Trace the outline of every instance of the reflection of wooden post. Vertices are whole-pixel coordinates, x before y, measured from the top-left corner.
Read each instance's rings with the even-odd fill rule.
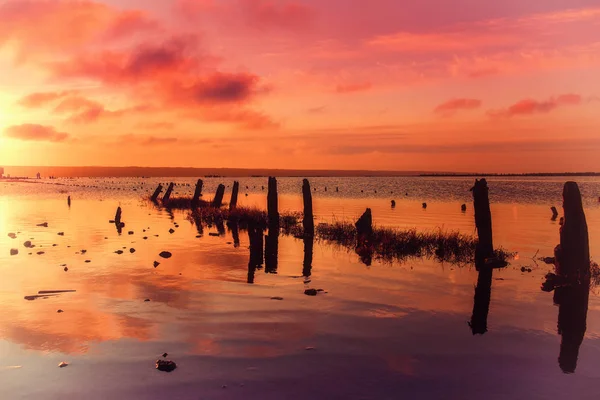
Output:
[[[231,199],[229,206],[229,209],[232,210],[236,208],[237,207],[237,203],[239,188],[239,183],[238,181],[234,181],[232,190]]]
[[[572,282],[582,282],[589,281],[590,273],[590,259],[588,229],[580,192],[578,186],[575,182],[568,182],[564,184],[563,195],[564,222],[560,229],[560,243],[555,250],[556,273]]]
[[[277,194],[277,181],[275,177],[269,177],[268,180],[267,208],[269,223],[275,224],[279,227],[278,197]]]
[[[160,184],[159,184],[151,197],[151,201],[156,202],[160,193],[162,192],[163,188],[164,187]]]
[[[221,207],[223,199],[225,188],[224,184],[219,184],[214,198],[212,203],[212,207],[218,208]]]
[[[558,320],[557,326],[558,332],[561,336],[560,352],[558,359],[559,365],[563,372],[568,373],[574,373],[576,369],[578,359],[579,349],[583,341],[587,326],[587,315],[589,300],[589,283],[557,287],[554,294],[554,302],[559,305]]]
[[[475,221],[479,239],[476,250],[476,263],[482,265],[485,261],[485,259],[491,257],[494,251],[492,237],[492,223],[487,182],[485,179],[475,180],[475,184],[472,189],[474,201]]]
[[[308,180],[304,178],[302,187],[304,210],[303,219],[304,237],[309,237],[307,236],[314,237],[314,221],[312,201],[312,194],[310,188],[310,184]],[[311,255],[312,257],[312,250]]]
[[[172,181],[169,185],[167,190],[165,194],[162,199],[163,203],[168,202],[172,193],[174,187],[174,183]]]
[[[269,225],[268,234],[265,238],[265,272],[267,273],[276,274],[278,266],[278,250],[279,228],[275,223]]]
[[[239,226],[237,222],[232,221],[228,221],[227,224],[228,228],[231,230],[234,246],[237,249],[240,245],[239,230]]]
[[[192,201],[192,205],[194,206],[198,205],[200,197],[201,197],[202,193],[203,184],[203,180],[202,179],[198,179]]]
[[[489,307],[491,295],[491,289],[493,269],[491,268],[480,268],[478,275],[477,285],[475,289],[474,302],[473,310],[471,320],[469,324],[471,328],[473,335],[478,334],[483,334],[487,332],[487,320],[489,311]]]
[[[248,272],[247,283],[254,283],[255,273],[256,269],[262,265],[263,261],[263,229],[259,227],[257,223],[253,222],[248,222],[248,232],[250,244],[250,253],[248,267]]]

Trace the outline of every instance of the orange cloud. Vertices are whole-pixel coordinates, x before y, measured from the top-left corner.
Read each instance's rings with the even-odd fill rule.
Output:
[[[341,84],[336,87],[336,92],[339,93],[349,93],[365,91],[369,90],[372,86],[372,84],[368,82],[364,82],[364,83]]]
[[[576,94],[563,94],[544,101],[539,101],[532,99],[524,99],[512,105],[505,109],[487,111],[489,116],[497,118],[507,118],[515,116],[529,115],[543,113],[547,113],[559,107],[569,105],[580,105],[583,101],[581,96]]]
[[[53,127],[36,124],[24,124],[20,125],[16,125],[8,127],[4,131],[4,136],[14,139],[17,139],[27,141],[37,141],[60,142],[65,141],[69,136],[69,134],[56,131]]]
[[[68,91],[63,91],[61,92],[42,92],[32,93],[24,97],[18,101],[18,104],[24,107],[31,108],[36,108],[44,106],[54,101],[66,97],[72,93]]]
[[[459,110],[471,110],[475,109],[480,108],[482,102],[481,100],[464,98],[455,98],[441,104],[437,106],[434,110],[435,113],[441,114],[445,114],[452,113]]]

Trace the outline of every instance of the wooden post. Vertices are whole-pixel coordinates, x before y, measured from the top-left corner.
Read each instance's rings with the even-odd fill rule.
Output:
[[[372,216],[371,209],[367,208],[363,214],[358,220],[355,224],[356,229],[358,237],[369,237],[373,234],[372,221]]]
[[[217,188],[215,196],[212,202],[212,207],[218,208],[222,206],[223,197],[224,195],[225,187],[223,184],[219,184],[218,188]]]
[[[357,235],[357,241],[355,251],[363,263],[368,266],[371,266],[374,250],[372,244],[373,229],[372,226],[372,216],[371,209],[367,208],[363,214],[355,224]]]
[[[269,177],[268,182],[267,207],[268,217],[269,221],[275,223],[278,227],[279,225],[278,198],[277,193],[277,181],[275,177]]]
[[[195,189],[194,195],[192,201],[192,206],[197,206],[199,202],[199,200],[202,194],[203,182],[203,180],[202,179],[198,179],[197,182]]]
[[[119,206],[116,211],[115,217],[114,220],[117,225],[120,225],[121,223],[121,219],[122,211],[120,206]]]
[[[229,209],[232,210],[236,208],[237,207],[237,203],[239,188],[239,183],[238,181],[234,181],[232,190],[231,199],[229,206]]]
[[[588,229],[580,192],[577,183],[573,182],[566,182],[563,191],[563,199],[564,221],[560,229],[560,244],[556,247],[555,252],[556,271],[558,275],[565,278],[572,283],[582,283],[589,282],[590,276],[590,259]]]
[[[558,216],[558,212],[555,206],[553,206],[551,207],[552,215],[551,220],[554,221],[556,220]]]
[[[67,203],[68,203],[68,207],[72,206],[71,205],[71,198],[72,197],[68,196]]]
[[[312,201],[312,194],[310,188],[310,184],[308,179],[304,179],[302,188],[303,198],[304,211],[303,215],[303,219],[304,237],[314,237],[314,221]],[[311,252],[311,258],[312,256],[312,250]]]
[[[486,258],[492,257],[494,252],[492,236],[492,224],[487,182],[484,178],[480,180],[476,180],[474,186],[471,190],[473,193],[475,217],[475,222],[478,234],[478,241],[476,251],[476,267],[484,264]]]
[[[151,201],[156,202],[160,193],[162,192],[163,188],[164,187],[160,184],[159,184],[151,197]]]
[[[172,181],[169,185],[167,190],[164,196],[163,197],[162,202],[164,203],[169,201],[170,197],[174,187],[174,183]]]

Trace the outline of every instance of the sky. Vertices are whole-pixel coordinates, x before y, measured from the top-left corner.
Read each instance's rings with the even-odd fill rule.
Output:
[[[491,172],[551,172],[600,171],[600,3],[596,0],[375,0],[363,1],[327,0],[0,0],[0,165],[145,166]]]

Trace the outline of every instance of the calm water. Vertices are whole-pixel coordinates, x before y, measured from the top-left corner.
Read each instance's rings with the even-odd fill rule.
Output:
[[[248,234],[240,231],[240,244],[236,248],[230,230],[217,237],[217,227],[204,228],[202,238],[183,212],[168,213],[139,200],[160,182],[177,181],[176,193],[192,193],[192,179],[62,179],[37,183],[0,183],[0,370],[1,398],[172,399],[303,399],[309,396],[322,399],[475,398],[508,399],[597,398],[600,373],[600,302],[596,288],[590,292],[585,337],[579,349],[575,374],[564,374],[557,362],[562,338],[557,331],[558,307],[553,304],[553,295],[538,289],[549,268],[533,256],[551,256],[558,239],[558,223],[550,220],[550,205],[560,209],[563,180],[555,178],[489,179],[495,244],[519,253],[509,267],[493,272],[486,334],[474,336],[468,324],[472,317],[477,273],[472,266],[455,266],[417,258],[402,264],[361,264],[356,254],[325,243],[315,242],[311,278],[303,279],[303,241],[281,235],[276,275],[257,270],[252,284],[248,284]],[[474,179],[442,178],[313,178],[314,206],[318,221],[353,220],[370,206],[376,225],[475,232],[469,188]],[[600,179],[578,178],[584,199],[593,259],[600,260]],[[243,178],[239,204],[263,207],[266,203],[266,178]],[[300,179],[282,178],[279,182],[280,210],[301,210]],[[171,374],[156,371],[153,363],[164,351],[179,367]],[[233,178],[205,178],[205,198],[210,198],[219,182],[228,185],[227,201]],[[120,236],[109,221],[120,204],[126,226]],[[70,290],[77,291],[33,300],[23,299],[42,290]],[[303,295],[306,288],[325,289],[315,298]],[[164,250],[172,252],[172,259],[162,259],[157,254]],[[28,239],[37,247],[29,249],[22,245]],[[17,248],[20,254],[10,257],[10,248]],[[67,194],[74,199],[70,208],[66,205]],[[65,368],[57,368],[62,360],[71,364]],[[468,205],[467,213],[460,212],[462,202]],[[397,201],[396,209],[390,207],[391,198]]]

